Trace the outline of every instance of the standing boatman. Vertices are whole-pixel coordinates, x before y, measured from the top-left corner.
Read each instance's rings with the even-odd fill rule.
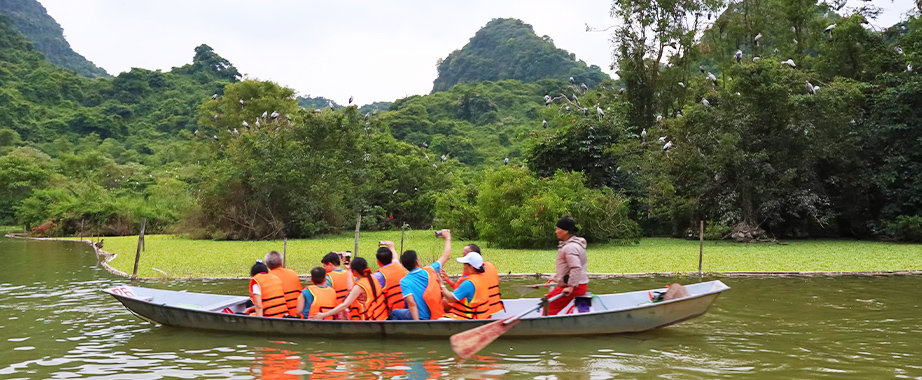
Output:
[[[558,252],[555,264],[556,268],[554,281],[556,281],[557,287],[547,294],[548,299],[563,292],[563,297],[549,303],[549,315],[556,315],[577,296],[586,294],[589,280],[587,273],[587,256],[586,249],[587,243],[585,239],[574,235],[579,232],[573,217],[565,216],[557,220],[555,234],[560,241],[558,245]]]

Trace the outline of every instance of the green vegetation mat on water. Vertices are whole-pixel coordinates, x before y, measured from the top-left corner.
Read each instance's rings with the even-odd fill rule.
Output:
[[[793,240],[778,244],[771,243],[741,244],[723,241],[705,241],[703,271],[708,272],[751,271],[879,271],[922,270],[922,245],[850,240]],[[142,253],[139,268],[139,277],[246,277],[252,264],[271,250],[283,251],[283,240],[261,241],[228,241],[192,240],[170,235],[147,235],[146,251]],[[697,273],[699,245],[697,241],[666,238],[644,238],[636,245],[589,244],[589,273]],[[452,243],[452,257],[458,257],[466,244],[475,243],[481,246],[485,258],[495,264],[501,273],[553,273],[556,249],[495,249],[482,242],[456,239]],[[352,232],[313,239],[288,240],[287,249],[287,266],[302,274],[319,265],[321,257],[327,252],[354,250],[354,238]],[[104,250],[118,256],[108,264],[127,273],[132,273],[138,236],[104,237]],[[433,262],[443,251],[444,241],[434,237],[433,231],[406,232],[404,250],[415,249],[425,265]],[[376,267],[373,257],[379,240],[393,240],[400,247],[400,231],[366,232],[361,234],[358,256],[368,258],[372,267]],[[460,264],[451,259],[445,269],[451,274],[460,273]]]

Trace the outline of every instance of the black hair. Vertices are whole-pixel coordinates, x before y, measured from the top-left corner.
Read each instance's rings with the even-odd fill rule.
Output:
[[[467,247],[469,247],[471,253],[472,252],[476,252],[482,254],[480,247],[478,245],[471,243],[473,244],[468,244]]]
[[[406,250],[400,257],[400,262],[407,271],[411,271],[417,268],[418,254],[413,250]]]
[[[263,273],[267,273],[269,272],[269,268],[264,264],[260,262],[255,263],[251,268],[251,277],[257,275],[255,274]]]
[[[478,273],[484,273],[485,271],[485,266],[482,265],[481,267],[477,268],[472,266],[473,269]]]
[[[393,262],[393,254],[388,247],[380,247],[377,251],[376,256],[377,260],[382,266],[387,265]]]
[[[371,275],[371,272],[368,266],[366,259],[362,257],[356,257],[350,265],[350,269],[354,272],[358,272],[361,277],[368,278],[372,293],[372,297],[368,299],[372,300],[377,298],[377,296],[374,284],[371,282],[376,281]]]
[[[339,254],[335,252],[329,252],[322,258],[321,263],[324,264],[332,264],[336,266],[340,266],[341,262],[339,256]]]
[[[326,275],[326,270],[322,267],[315,267],[310,270],[312,284],[318,285],[321,284],[325,281]]]

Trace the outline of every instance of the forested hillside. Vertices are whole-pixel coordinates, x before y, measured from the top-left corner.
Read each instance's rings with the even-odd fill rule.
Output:
[[[596,66],[587,66],[585,62],[576,60],[575,55],[555,47],[552,39],[548,36],[538,37],[531,26],[517,19],[500,19],[492,20],[476,33],[464,47],[451,53],[437,64],[438,76],[434,82],[432,93],[446,91],[456,84],[510,79],[529,82],[552,78],[567,81],[571,76],[577,85],[584,84],[591,88],[609,77]]]
[[[49,61],[61,67],[72,70],[85,77],[105,77],[110,76],[107,72],[86,59],[81,55],[73,51],[64,37],[63,30],[60,26],[52,17],[48,15],[44,7],[36,0],[0,0],[0,15],[9,17],[16,29],[35,45],[36,50],[44,54]]]
[[[574,215],[588,240],[630,242],[643,235],[697,236],[699,222],[706,223],[706,238],[751,241],[779,238],[834,236],[922,241],[922,82],[914,67],[922,56],[922,21],[915,16],[881,32],[867,26],[874,10],[860,6],[841,17],[825,5],[768,0],[727,3],[697,0],[676,5],[665,0],[642,3],[614,1],[617,82],[551,75],[524,80],[467,80],[431,94],[346,108],[322,98],[296,98],[294,90],[271,82],[240,79],[237,70],[205,44],[196,48],[192,63],[167,72],[136,69],[110,79],[88,79],[50,64],[7,21],[0,21],[0,223],[20,223],[42,234],[134,234],[141,218],[149,220],[149,231],[183,233],[195,238],[234,239],[309,237],[353,228],[359,215],[364,229],[451,227],[462,238],[479,237],[499,247],[552,247],[554,221],[562,215]],[[486,30],[502,25],[532,33],[530,27],[515,20],[494,20]]]

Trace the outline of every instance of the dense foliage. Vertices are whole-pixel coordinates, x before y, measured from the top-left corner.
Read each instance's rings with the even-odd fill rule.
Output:
[[[55,20],[48,15],[44,7],[36,0],[0,0],[0,15],[7,16],[18,31],[35,44],[36,50],[42,53],[51,62],[61,67],[74,71],[83,76],[92,78],[97,77],[108,77],[109,75],[106,71],[87,60],[81,55],[73,51],[64,36],[63,30]]]
[[[152,231],[179,231],[201,239],[252,239],[307,237],[354,228],[358,216],[364,229],[449,227],[461,238],[481,238],[501,247],[548,247],[554,245],[554,221],[562,215],[573,215],[588,240],[632,242],[642,235],[696,236],[698,223],[705,222],[707,238],[753,240],[769,237],[843,236],[919,241],[922,222],[922,79],[911,66],[922,58],[922,20],[914,16],[882,32],[866,27],[874,9],[862,7],[841,16],[826,5],[784,0],[659,0],[643,3],[615,0],[612,13],[619,23],[613,34],[619,81],[610,81],[597,69],[584,67],[519,20],[495,19],[441,65],[435,93],[362,106],[342,106],[322,97],[297,97],[293,90],[271,82],[239,79],[239,71],[205,44],[196,48],[192,63],[166,72],[135,69],[109,79],[88,79],[52,65],[7,21],[0,21],[0,224],[19,223],[45,234],[129,234],[144,217]],[[542,64],[522,66],[515,56]]]
[[[548,36],[538,37],[531,26],[516,19],[500,19],[492,20],[476,33],[462,49],[454,51],[444,59],[440,59],[437,65],[439,74],[434,83],[432,92],[447,91],[456,84],[511,79],[528,82],[551,78],[565,80],[572,77],[576,84],[583,84],[593,87],[609,77],[596,66],[588,66],[581,60],[577,61],[574,55],[555,47],[552,39]]]

